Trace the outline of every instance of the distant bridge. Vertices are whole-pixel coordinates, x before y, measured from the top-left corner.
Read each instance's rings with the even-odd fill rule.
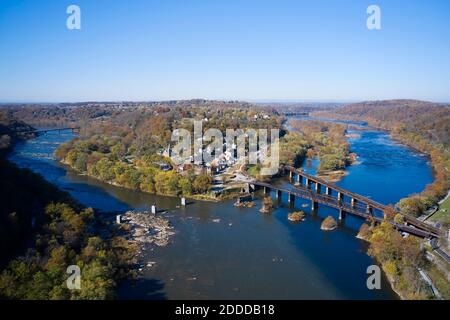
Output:
[[[306,112],[296,111],[298,112],[294,111],[289,111],[282,113],[284,116],[309,116],[310,113],[305,111]]]
[[[22,131],[18,131],[15,133],[22,134],[45,134],[49,132],[56,132],[61,133],[61,131],[65,131],[70,130],[74,133],[79,133],[80,131],[80,127],[63,127],[61,128],[57,128],[41,129],[37,129]]]
[[[344,220],[347,213],[367,220],[372,219],[377,223],[381,223],[385,217],[377,216],[373,212],[375,208],[384,214],[387,206],[368,198],[347,190],[325,180],[306,173],[301,170],[288,166],[282,166],[280,169],[283,174],[289,173],[290,182],[295,182],[295,186],[289,189],[276,186],[272,184],[259,181],[248,181],[248,191],[250,192],[258,187],[263,188],[265,194],[269,194],[271,190],[276,191],[276,197],[280,200],[282,194],[288,194],[288,203],[294,203],[296,197],[311,200],[311,207],[312,211],[316,211],[319,203],[339,210],[339,219]],[[392,221],[388,221],[397,229],[423,238],[436,238],[445,236],[445,232],[437,228],[408,215],[403,215],[405,220],[405,224],[399,224]],[[335,198],[332,194],[333,190],[338,194]],[[322,193],[322,188],[326,189]]]

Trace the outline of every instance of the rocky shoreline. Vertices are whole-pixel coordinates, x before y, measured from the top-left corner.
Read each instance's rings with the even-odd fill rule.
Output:
[[[170,242],[170,238],[175,234],[175,232],[170,224],[169,220],[157,214],[153,214],[147,211],[129,211],[122,215],[120,220],[130,226],[130,241],[138,244],[141,248],[146,245],[150,244],[154,244],[161,247],[167,246]]]

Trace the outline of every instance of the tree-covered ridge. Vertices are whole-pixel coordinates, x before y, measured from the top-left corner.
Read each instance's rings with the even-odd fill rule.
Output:
[[[414,100],[388,100],[386,101],[375,101],[352,104],[334,110],[335,114],[367,121],[372,125],[381,128],[392,130],[396,133],[401,134],[407,134],[411,135],[410,139],[414,141],[414,135],[417,134],[430,143],[437,146],[441,145],[448,149],[450,146],[450,105],[446,105]]]
[[[213,100],[194,99],[190,100],[183,100],[148,102],[91,102],[48,104],[14,104],[2,106],[16,118],[36,126],[56,126],[85,125],[93,121],[101,121],[114,119],[119,116],[123,118],[135,118],[135,114],[165,114],[176,111],[175,117],[188,117],[193,114],[197,114],[197,110],[208,110],[212,112],[231,109],[240,110],[255,110],[253,109],[266,110],[271,113],[275,110],[269,106],[257,106],[250,103],[238,101],[225,101]]]

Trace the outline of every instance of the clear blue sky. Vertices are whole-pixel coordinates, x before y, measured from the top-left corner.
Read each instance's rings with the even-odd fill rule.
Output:
[[[450,1],[446,0],[341,0],[279,1],[248,0],[8,0],[0,0],[0,101],[8,102],[17,101],[153,100],[198,98],[219,99],[268,100],[286,99],[299,100],[360,100],[398,98],[413,98],[437,101],[450,101]],[[379,4],[382,12],[382,30],[372,32],[366,28],[366,9],[371,4]],[[79,4],[82,14],[82,30],[69,31],[66,27],[66,7],[71,4]]]

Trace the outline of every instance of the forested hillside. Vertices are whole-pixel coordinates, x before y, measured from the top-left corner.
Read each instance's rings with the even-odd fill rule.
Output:
[[[196,99],[192,100],[184,100],[153,102],[91,102],[48,104],[14,104],[1,106],[3,109],[8,111],[12,116],[34,126],[47,127],[79,125],[83,126],[94,120],[99,121],[104,121],[117,118],[120,114],[121,119],[132,118],[138,113],[149,114],[149,113],[162,114],[170,112],[172,110],[179,110],[181,117],[183,114],[194,113],[196,109],[207,109],[212,111],[234,109],[239,109],[244,110],[253,109],[257,106],[246,102],[232,101],[220,101]],[[259,106],[258,109],[274,110],[271,106]]]
[[[370,124],[374,126],[391,130],[397,133],[410,134],[418,134],[429,142],[435,145],[442,144],[447,150],[450,146],[450,105],[445,105],[428,102],[413,100],[388,100],[386,101],[375,101],[352,104],[333,110],[335,115],[351,119],[355,118],[366,121]]]

